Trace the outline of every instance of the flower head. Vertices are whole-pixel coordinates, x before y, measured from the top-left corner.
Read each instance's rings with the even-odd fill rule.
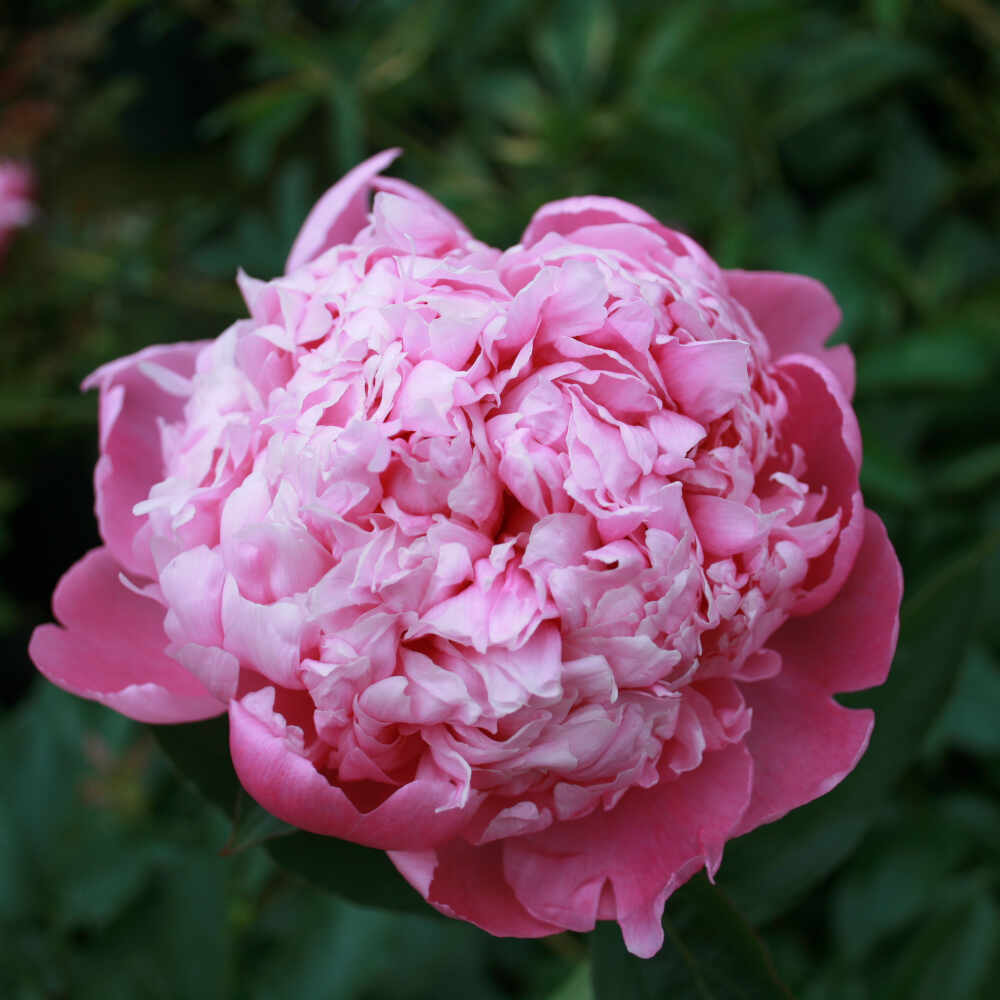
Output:
[[[240,275],[249,314],[212,342],[156,347],[100,368],[86,383],[102,391],[97,511],[105,544],[73,567],[56,590],[55,611],[65,627],[42,626],[31,644],[36,663],[53,681],[140,719],[162,723],[230,712],[232,762],[249,793],[274,814],[304,829],[386,849],[401,872],[435,907],[499,934],[536,936],[616,918],[633,953],[649,956],[663,943],[660,916],[668,894],[699,868],[717,869],[725,841],[827,791],[850,771],[868,744],[872,715],[839,707],[831,694],[882,682],[895,644],[900,570],[878,519],[864,510],[858,484],[861,439],[849,401],[853,371],[849,349],[822,347],[840,315],[827,290],[807,277],[722,271],[698,245],[631,205],[609,198],[574,198],[540,208],[517,246],[503,252],[476,241],[446,209],[403,181],[377,176],[395,154],[389,151],[356,168],[318,202],[294,245],[285,275],[267,283]]]

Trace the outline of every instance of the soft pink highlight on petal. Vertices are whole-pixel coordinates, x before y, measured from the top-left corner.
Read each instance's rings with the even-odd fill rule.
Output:
[[[748,368],[751,357],[746,344],[732,340],[721,340],[668,345],[664,353],[663,374],[672,397],[678,401],[687,415],[699,422],[713,421],[726,413],[749,388]]]
[[[159,723],[193,721],[220,714],[225,708],[190,673],[163,652],[167,640],[163,632],[163,608],[154,601],[136,594],[119,581],[120,568],[106,548],[96,549],[87,554],[62,577],[53,599],[55,615],[64,626],[44,625],[35,629],[28,652],[36,665],[52,682],[73,693],[97,700],[138,721]]]
[[[435,216],[445,225],[464,239],[471,239],[462,222],[442,204],[421,189],[400,178],[378,176],[373,179],[373,186],[376,191],[384,191],[398,196],[412,203],[421,207],[427,212]]]

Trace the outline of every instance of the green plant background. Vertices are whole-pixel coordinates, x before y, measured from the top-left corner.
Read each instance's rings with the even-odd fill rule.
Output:
[[[986,0],[870,0],[866,2],[526,0],[257,0],[32,0],[0,20],[0,154],[30,159],[39,171],[41,216],[14,244],[0,273],[0,634],[3,656],[0,720],[0,995],[12,998],[410,998],[771,997],[835,1000],[994,997],[1000,962],[1000,313],[1000,12]],[[486,242],[510,245],[540,203],[575,193],[615,194],[697,237],[723,265],[799,271],[826,281],[845,311],[839,335],[857,352],[866,500],[884,517],[902,559],[909,594],[894,675],[886,688],[851,699],[880,710],[873,747],[857,772],[827,798],[730,846],[714,890],[697,880],[667,904],[668,945],[653,963],[628,962],[613,931],[537,942],[499,941],[457,922],[356,907],[275,866],[252,823],[233,824],[178,777],[149,731],[35,679],[24,649],[62,570],[96,542],[89,477],[96,457],[95,398],[78,395],[79,380],[100,363],[152,343],[214,336],[243,310],[233,280],[237,265],[262,278],[278,273],[301,219],[323,189],[368,153],[397,144],[407,150],[394,170],[442,199]]]

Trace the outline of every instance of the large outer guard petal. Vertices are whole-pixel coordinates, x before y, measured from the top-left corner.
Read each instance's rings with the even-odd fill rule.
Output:
[[[632,789],[609,811],[599,810],[579,820],[559,823],[542,832],[475,847],[462,842],[443,845],[433,855],[392,854],[392,860],[408,879],[437,909],[470,921],[492,933],[531,937],[564,929],[588,931],[598,919],[617,919],[630,952],[644,958],[653,955],[663,945],[662,910],[668,896],[703,866],[715,871],[727,840],[749,802],[753,769],[752,760],[743,745],[733,745],[707,755],[699,768],[649,789]]]
[[[56,589],[53,602],[55,614],[64,626],[44,625],[35,629],[28,652],[38,669],[55,684],[75,694],[104,703],[123,714],[142,722],[173,723],[209,718],[224,712],[224,705],[214,698],[195,677],[163,652],[167,641],[163,631],[164,609],[154,601],[132,592],[119,579],[120,568],[106,547],[90,551],[64,575]]]

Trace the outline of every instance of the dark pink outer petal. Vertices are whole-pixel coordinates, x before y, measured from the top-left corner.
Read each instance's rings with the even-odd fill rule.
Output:
[[[813,615],[788,620],[768,641],[767,646],[781,654],[786,663],[808,664],[809,676],[828,692],[856,691],[882,684],[886,679],[897,641],[902,584],[901,568],[880,518],[874,512],[865,510],[863,541],[850,574],[834,601]]]
[[[564,931],[564,926],[537,920],[521,905],[505,877],[503,863],[504,841],[496,841],[476,847],[461,839],[455,839],[435,850],[389,852],[390,858],[407,880],[436,908],[447,915],[468,921],[498,936],[529,938],[546,936]]]
[[[194,373],[196,358],[205,343],[180,343],[167,346],[154,346],[101,367],[84,381],[84,389],[100,388],[99,422],[101,455],[95,470],[96,511],[102,538],[121,567],[128,573],[154,577],[155,571],[148,547],[133,544],[145,521],[131,513],[135,504],[146,499],[150,489],[164,474],[160,437],[159,421],[176,421],[182,416],[185,399],[167,392],[141,371],[142,364],[156,364],[186,378]]]
[[[222,713],[226,706],[211,695],[196,678],[163,652],[168,640],[163,631],[164,609],[159,604],[126,588],[119,580],[120,567],[105,547],[90,551],[61,578],[53,599],[54,612],[64,627],[46,624],[35,629],[28,652],[37,667],[49,680],[72,693],[100,702],[131,718],[150,723],[173,723],[207,718]]]
[[[474,847],[463,842],[444,845],[431,856],[407,853],[390,855],[401,871],[437,908],[472,922],[495,935],[539,936],[557,929],[590,930],[597,919],[617,919],[630,952],[648,958],[663,945],[662,910],[667,897],[701,867],[717,868],[724,844],[749,802],[753,764],[743,745],[734,745],[706,755],[699,768],[650,789],[631,789],[611,811],[598,811],[578,820],[559,823],[542,832]]]
[[[304,830],[326,836],[333,836],[386,850],[399,849],[422,850],[453,838],[468,822],[480,800],[473,795],[464,808],[443,808],[454,795],[454,788],[445,778],[417,777],[394,792],[376,808],[362,813],[341,789],[333,785],[305,757],[291,749],[282,735],[277,735],[238,701],[230,702],[230,746],[234,767],[246,791],[273,815]]]
[[[846,345],[826,349],[824,343],[841,322],[842,314],[829,290],[820,282],[807,276],[777,272],[754,272],[731,270],[725,272],[729,290],[748,311],[769,342],[775,360],[792,353],[809,354],[823,361],[836,375],[849,400],[854,391],[854,365],[852,353]]]
[[[828,497],[817,517],[827,517],[840,510],[840,534],[829,550],[813,560],[806,581],[807,591],[792,610],[795,615],[811,614],[832,600],[848,576],[860,547],[864,531],[864,509],[858,479],[861,460],[861,437],[856,417],[838,381],[823,363],[810,355],[794,354],[783,357],[774,368],[793,383],[786,391],[789,409],[781,428],[787,443],[798,444],[806,458],[808,482],[813,489],[825,488]]]
[[[754,715],[746,742],[754,758],[755,775],[753,797],[739,827],[742,834],[828,792],[854,768],[867,746],[875,719],[869,710],[847,710],[833,701],[832,694],[881,684],[886,678],[896,644],[902,584],[900,567],[880,519],[871,512],[866,512],[864,541],[848,580],[834,601],[813,615],[788,621],[767,644],[782,656],[782,671],[770,680],[742,685],[743,694]]]
[[[366,224],[368,212],[368,198],[375,177],[401,154],[401,149],[389,149],[373,156],[350,171],[321,197],[309,213],[292,246],[285,269],[289,273],[314,259],[332,246],[350,242]]]

